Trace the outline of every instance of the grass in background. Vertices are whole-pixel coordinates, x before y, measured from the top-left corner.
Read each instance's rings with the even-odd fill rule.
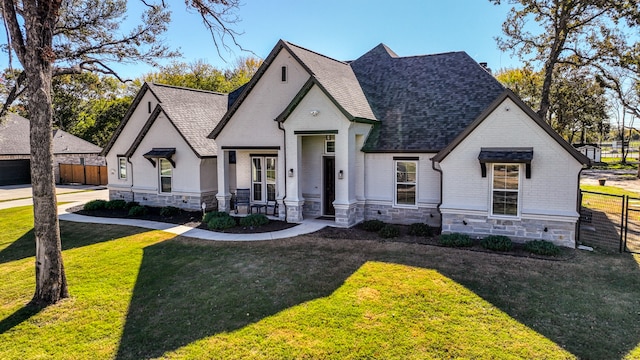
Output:
[[[640,358],[640,323],[635,315],[640,307],[640,270],[637,256],[577,252],[575,258],[565,261],[546,261],[419,245],[388,242],[322,239],[309,235],[292,239],[251,243],[229,243],[198,241],[165,233],[128,227],[61,222],[65,264],[72,297],[34,314],[23,309],[33,292],[33,252],[28,253],[28,241],[32,247],[30,207],[0,211],[0,274],[0,359],[57,358],[133,359],[158,357],[175,358],[275,359],[304,358],[480,358]]]
[[[583,190],[588,191],[608,194],[613,195],[620,195],[618,196],[626,195],[632,197],[640,197],[640,194],[618,187],[613,186],[609,186],[591,185],[581,184],[580,187]],[[585,196],[587,195],[589,194],[585,194]]]

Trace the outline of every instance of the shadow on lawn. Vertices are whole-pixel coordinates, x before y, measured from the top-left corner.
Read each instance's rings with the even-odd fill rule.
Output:
[[[139,228],[122,226],[117,226],[109,227],[61,221],[60,224],[62,243],[62,249],[65,250],[87,246],[147,231],[147,230]],[[34,230],[31,229],[4,249],[0,250],[0,264],[23,259],[35,256],[35,239]]]
[[[154,358],[198,340],[220,333],[234,331],[293,306],[315,299],[328,296],[342,285],[348,276],[355,272],[365,261],[359,256],[348,255],[352,261],[345,261],[345,253],[332,255],[302,246],[280,246],[264,243],[246,244],[185,244],[180,241],[166,241],[144,249],[144,254],[128,312],[125,325],[116,359]]]
[[[146,247],[129,308],[116,359],[154,358],[178,349],[195,341],[221,333],[237,330],[298,304],[330,295],[367,261],[381,261],[436,270],[469,289],[518,321],[553,341],[580,358],[620,358],[636,347],[640,341],[640,322],[635,321],[640,304],[640,270],[633,257],[624,255],[578,254],[575,259],[564,261],[547,261],[420,245],[392,244],[369,241],[314,239],[302,237],[296,239],[248,244],[210,243],[175,239]],[[623,275],[612,271],[625,268]],[[626,337],[613,343],[612,337]]]
[[[4,319],[0,320],[0,334],[2,334],[25,321],[37,314],[43,309],[40,307],[30,305],[26,305],[11,315]]]

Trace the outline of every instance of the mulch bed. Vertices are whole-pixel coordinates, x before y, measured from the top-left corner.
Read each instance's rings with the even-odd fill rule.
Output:
[[[349,228],[337,228],[328,226],[314,233],[314,236],[330,239],[369,240],[384,242],[397,242],[435,246],[444,246],[439,243],[437,235],[430,237],[423,237],[408,234],[408,226],[396,225],[400,230],[400,236],[393,238],[381,238],[377,233],[364,230],[360,225]],[[208,230],[207,225],[201,222],[203,212],[182,210],[177,214],[168,218],[160,215],[160,207],[147,207],[148,213],[135,219],[156,221],[181,225]],[[567,260],[575,257],[575,249],[562,248],[559,256],[548,256],[533,254],[524,250],[522,244],[514,243],[513,250],[498,252],[486,249],[479,245],[479,240],[476,240],[473,246],[467,247],[459,247],[460,250],[472,251],[549,260]],[[298,224],[270,219],[268,224],[257,227],[246,227],[238,226],[219,232],[241,234],[260,233],[278,231],[293,227]],[[133,218],[128,215],[128,210],[112,210],[106,209],[87,211],[81,205],[67,210],[81,215],[114,218]]]
[[[146,215],[134,217],[128,216],[128,210],[117,210],[104,209],[88,211],[83,209],[82,205],[68,209],[68,211],[81,215],[111,218],[127,218],[143,220],[147,220],[187,226],[200,229],[209,230],[206,223],[202,223],[202,211],[192,211],[182,210],[177,214],[171,217],[167,217],[160,215],[161,208],[155,207],[147,207],[148,211]],[[246,227],[238,226],[218,232],[242,234],[272,232],[282,230],[296,226],[298,224],[275,220],[270,219],[269,223],[258,227]]]
[[[314,233],[316,235],[320,237],[331,239],[368,240],[374,240],[382,242],[397,242],[445,247],[439,243],[437,234],[431,237],[423,237],[408,234],[408,226],[400,225],[396,225],[400,230],[400,236],[393,238],[386,238],[380,237],[377,233],[364,230],[359,224],[351,228],[342,228],[326,227]],[[556,256],[549,256],[533,254],[523,249],[523,244],[515,243],[510,251],[494,251],[483,248],[480,244],[480,240],[475,240],[473,246],[467,247],[457,247],[462,250],[513,256],[557,261],[562,260],[567,260],[575,257],[576,250],[561,247],[561,253]]]

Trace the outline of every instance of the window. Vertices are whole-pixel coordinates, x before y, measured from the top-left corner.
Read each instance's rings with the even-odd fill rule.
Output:
[[[325,138],[325,153],[327,154],[331,154],[335,153],[335,135],[327,135]]]
[[[520,164],[493,164],[492,169],[493,176],[492,187],[492,215],[503,216],[518,216],[520,168]]]
[[[396,161],[395,201],[395,205],[406,206],[417,206],[417,161]]]
[[[287,68],[286,66],[282,66],[281,69],[281,80],[282,82],[286,82],[287,80]]]
[[[159,169],[160,191],[162,193],[170,193],[172,190],[172,165],[167,159],[161,158],[159,160]]]
[[[121,179],[126,179],[127,177],[127,169],[126,158],[124,157],[118,157],[118,178]]]
[[[276,157],[252,157],[252,201],[259,202],[274,201],[276,198],[276,186],[277,174]]]

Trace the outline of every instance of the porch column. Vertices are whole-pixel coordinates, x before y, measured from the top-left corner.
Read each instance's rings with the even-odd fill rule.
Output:
[[[302,210],[304,201],[300,191],[299,182],[301,166],[301,162],[302,140],[300,136],[287,133],[285,141],[287,154],[285,154],[286,158],[287,167],[286,171],[287,181],[286,189],[287,193],[284,203],[286,208],[287,221],[292,222],[301,222],[303,219],[303,214]]]
[[[218,211],[230,212],[230,205],[231,195],[229,189],[229,177],[228,173],[229,165],[229,151],[218,148],[218,153],[217,170],[218,186],[218,193],[216,194],[216,198],[218,205]]]
[[[351,129],[343,131],[336,135],[336,194],[334,203],[336,225],[343,227],[349,227],[355,225],[357,221],[357,213],[356,186],[358,175],[356,168],[356,138]],[[342,171],[342,178],[339,177]]]
[[[290,181],[287,177],[287,170],[285,166],[285,159],[286,155],[282,147],[278,150],[277,171],[278,171],[277,178],[277,193],[276,200],[278,204],[278,213],[277,215],[279,219],[284,220],[286,216],[286,207],[284,203],[284,198],[287,191],[286,184]]]

